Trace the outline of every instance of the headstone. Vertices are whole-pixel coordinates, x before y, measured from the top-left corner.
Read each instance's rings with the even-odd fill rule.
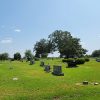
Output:
[[[52,74],[55,75],[60,76],[64,76],[64,73],[62,73],[62,67],[60,66],[53,65],[55,66],[53,66],[53,70]]]
[[[15,77],[15,78],[12,79],[15,81],[17,81],[19,79]]]
[[[88,85],[88,81],[83,81],[83,85]]]
[[[30,65],[36,64],[35,63],[35,61],[34,60],[30,60]]]
[[[95,84],[94,82],[94,85],[98,85],[100,84],[96,82]]]
[[[96,61],[99,62],[100,62],[100,58],[97,58]]]
[[[45,65],[44,71],[49,72],[50,72],[50,65]]]
[[[42,66],[44,66],[44,62],[42,61],[41,60],[40,66],[44,67]]]

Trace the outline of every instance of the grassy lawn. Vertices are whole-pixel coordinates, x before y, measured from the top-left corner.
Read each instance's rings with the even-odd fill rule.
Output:
[[[61,59],[57,59],[53,60],[45,60],[46,64],[50,63],[51,67],[55,64],[60,65],[62,65],[63,69],[64,76],[54,76],[50,73],[45,73],[42,67],[40,67],[40,61],[35,62],[35,64],[30,66],[28,62],[21,62],[15,61],[10,63],[9,61],[1,62],[0,63],[0,100],[100,100],[100,85],[94,85],[91,83],[96,82],[100,83],[100,63],[95,61],[96,60],[91,60],[91,61],[86,63],[83,65],[79,65],[79,67],[75,68],[66,68],[67,65],[61,62]],[[87,81],[89,81],[89,85],[86,85],[86,86],[79,84],[86,80]],[[13,78],[18,78],[18,80],[13,80]],[[12,69],[9,68],[12,67]]]

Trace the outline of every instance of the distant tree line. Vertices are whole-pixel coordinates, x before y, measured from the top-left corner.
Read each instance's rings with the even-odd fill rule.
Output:
[[[34,58],[34,56],[31,51],[32,50],[26,50],[25,53],[24,57],[22,58],[20,53],[18,52],[14,54],[13,60],[17,60],[26,59],[28,61],[29,61]]]
[[[29,60],[34,59],[34,55],[32,54],[31,50],[27,50],[26,49],[25,54],[23,58],[19,52],[14,53],[13,57],[11,58],[10,58],[8,53],[4,53],[0,54],[0,60],[9,60],[9,59],[13,61],[13,60],[17,60],[26,59],[27,61],[31,61]]]
[[[14,54],[14,60],[21,60],[21,54],[18,52]]]
[[[60,53],[60,57],[71,58],[80,57],[84,57],[82,56],[86,55],[87,50],[83,48],[81,44],[80,43],[80,39],[78,38],[73,37],[70,32],[67,31],[57,30],[55,31],[51,34],[49,35],[47,39],[41,39],[35,43],[34,47],[33,48],[33,52],[35,52],[35,55],[32,54],[31,50],[26,50],[25,53],[24,60],[25,58],[27,61],[31,61],[30,60],[35,58],[33,57],[41,58],[45,58],[47,57],[49,53],[54,53],[52,52],[58,51]],[[8,60],[9,58],[9,54],[7,53],[3,53],[1,54],[0,55],[0,60]],[[21,56],[22,55],[18,52],[14,54],[12,59],[15,60],[19,60],[23,59]],[[96,50],[90,55],[93,57],[100,57],[100,50]]]

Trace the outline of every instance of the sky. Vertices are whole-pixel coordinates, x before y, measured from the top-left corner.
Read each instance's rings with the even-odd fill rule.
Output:
[[[71,32],[72,36],[75,37],[80,38],[82,46],[88,50],[88,53],[86,54],[90,54],[95,50],[100,49],[100,44],[99,46],[100,40],[100,0],[0,0],[0,53],[7,52],[12,56],[14,53],[19,52],[20,52],[23,56],[26,49],[30,49],[32,50],[36,41],[38,41],[42,38],[47,38],[49,34],[50,34],[56,30],[60,30],[67,31]],[[59,54],[55,53],[56,56]]]

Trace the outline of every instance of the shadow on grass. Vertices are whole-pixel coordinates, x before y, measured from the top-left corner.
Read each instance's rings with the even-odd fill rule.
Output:
[[[65,68],[76,68],[80,66],[78,66],[68,66]]]

